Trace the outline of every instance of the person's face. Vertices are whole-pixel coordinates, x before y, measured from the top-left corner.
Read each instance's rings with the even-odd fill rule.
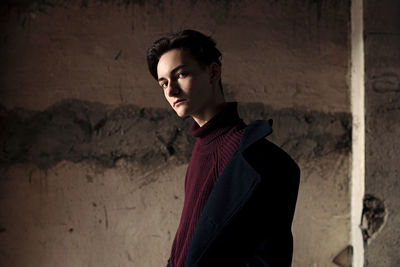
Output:
[[[215,78],[213,78],[211,67],[203,67],[186,51],[179,49],[172,49],[162,55],[157,66],[158,81],[164,93],[166,99],[179,117],[192,116],[193,118],[200,117],[213,105],[215,96],[215,86],[212,85],[215,83]]]

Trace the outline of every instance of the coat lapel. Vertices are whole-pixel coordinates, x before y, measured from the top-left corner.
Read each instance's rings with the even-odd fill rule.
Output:
[[[217,181],[208,199],[197,225],[189,247],[186,259],[185,266],[188,267],[196,266],[204,253],[232,217],[246,202],[251,196],[260,181],[260,176],[250,165],[243,156],[244,150],[252,144],[272,132],[271,125],[266,121],[257,121],[247,126],[243,134],[238,148],[230,159]]]

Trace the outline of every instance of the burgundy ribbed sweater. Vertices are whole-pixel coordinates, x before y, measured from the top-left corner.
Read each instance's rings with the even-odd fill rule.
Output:
[[[200,128],[195,121],[190,130],[191,135],[197,139],[193,149],[191,159],[186,173],[185,184],[185,195],[184,204],[179,226],[173,244],[170,259],[171,267],[180,267],[184,266],[188,248],[198,221],[213,187],[222,171],[230,158],[239,145],[242,132],[246,125],[243,122],[239,117],[237,111],[237,103],[227,103],[226,107]]]

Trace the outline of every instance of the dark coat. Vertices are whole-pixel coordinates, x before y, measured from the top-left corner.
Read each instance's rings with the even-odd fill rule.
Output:
[[[199,220],[188,250],[185,267],[237,266],[250,267],[262,266],[269,267],[287,267],[291,265],[293,248],[293,242],[291,228],[297,197],[299,182],[300,171],[297,165],[286,152],[264,138],[272,132],[271,125],[266,121],[256,121],[245,128],[239,146],[226,165],[211,193]]]

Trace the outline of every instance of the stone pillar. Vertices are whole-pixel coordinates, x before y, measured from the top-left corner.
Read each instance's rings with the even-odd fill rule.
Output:
[[[363,26],[363,0],[353,0],[351,7],[351,100],[352,122],[352,151],[351,190],[351,240],[353,257],[352,262],[352,267],[362,267],[364,264],[364,251],[363,240],[360,228],[360,220],[362,215],[365,177],[365,90],[364,67],[364,49]]]

